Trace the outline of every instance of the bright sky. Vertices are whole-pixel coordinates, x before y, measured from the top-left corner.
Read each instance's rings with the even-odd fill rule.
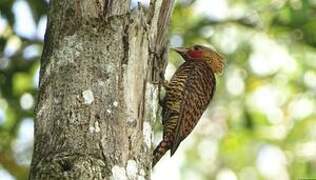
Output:
[[[31,11],[29,5],[28,7],[28,3],[22,0],[18,0],[20,1],[16,1],[13,6],[13,11],[16,18],[17,16],[14,26],[14,31],[18,34],[24,37],[31,38],[37,37],[36,36],[36,25],[32,17]]]
[[[222,20],[226,18],[229,14],[229,8],[226,0],[197,0],[199,1],[195,2],[194,7],[195,10],[198,15],[207,16],[213,19],[218,20]]]

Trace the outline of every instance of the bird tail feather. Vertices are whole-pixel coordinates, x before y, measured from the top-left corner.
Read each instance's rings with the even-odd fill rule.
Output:
[[[171,143],[170,141],[162,140],[159,144],[155,149],[153,152],[153,161],[152,166],[153,168],[156,164],[162,157],[170,148],[171,147]]]

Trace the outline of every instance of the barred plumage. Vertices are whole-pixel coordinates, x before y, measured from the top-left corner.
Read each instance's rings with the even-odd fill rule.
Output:
[[[170,149],[171,151],[171,156],[174,154],[182,140],[186,138],[192,131],[200,118],[207,107],[213,96],[215,89],[216,82],[214,72],[219,72],[223,69],[215,69],[214,67],[218,67],[223,68],[222,58],[215,52],[208,48],[199,45],[188,48],[176,49],[176,51],[180,53],[185,60],[185,61],[178,69],[175,73],[166,87],[166,95],[162,103],[163,110],[162,111],[163,139],[154,151],[153,167],[157,163],[164,154]],[[201,53],[196,56],[193,54],[201,51]],[[216,66],[213,64],[217,62]]]

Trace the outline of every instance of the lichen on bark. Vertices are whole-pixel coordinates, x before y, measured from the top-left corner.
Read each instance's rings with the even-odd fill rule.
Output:
[[[155,119],[158,103],[159,87],[150,82],[159,80],[157,74],[161,73],[161,64],[165,64],[165,58],[167,41],[165,37],[173,1],[165,0],[152,0],[148,9],[139,6],[130,11],[128,0],[98,0],[94,1],[84,0],[50,1],[50,6],[48,14],[48,23],[43,53],[41,60],[40,88],[36,110],[35,131],[35,142],[30,175],[30,179],[117,179],[143,179],[149,179],[150,175],[152,154],[151,143],[152,130],[151,125]]]

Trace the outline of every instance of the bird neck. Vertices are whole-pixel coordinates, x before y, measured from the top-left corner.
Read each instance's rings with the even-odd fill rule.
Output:
[[[187,59],[185,60],[193,63],[196,62],[202,63],[209,67],[212,71],[214,74],[216,70],[217,73],[219,68],[220,67],[218,67],[215,65],[214,64],[210,59]]]
[[[214,73],[220,73],[222,72],[224,67],[224,62],[223,64],[222,60],[213,58],[211,59],[207,59],[206,61],[207,63]]]

